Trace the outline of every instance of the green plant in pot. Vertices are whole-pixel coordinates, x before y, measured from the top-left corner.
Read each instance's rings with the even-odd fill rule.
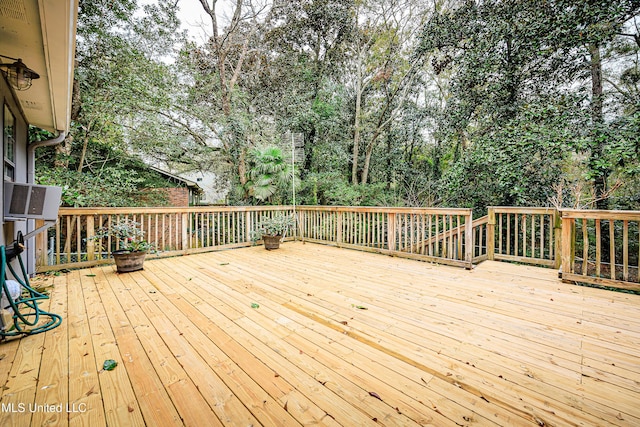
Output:
[[[278,249],[279,245],[289,228],[293,227],[295,223],[293,216],[277,213],[270,217],[263,217],[258,223],[255,230],[252,233],[252,240],[255,242],[262,240],[267,250]]]
[[[147,253],[156,251],[155,245],[145,240],[143,231],[139,222],[124,218],[117,221],[107,226],[101,227],[93,238],[97,242],[100,247],[104,247],[103,242],[108,241],[107,246],[114,258],[118,272],[128,272],[141,270]]]

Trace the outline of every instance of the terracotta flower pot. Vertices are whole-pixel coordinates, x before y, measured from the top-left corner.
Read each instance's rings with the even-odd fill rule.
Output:
[[[112,253],[115,261],[116,267],[118,273],[131,272],[141,270],[143,269],[143,265],[147,252],[145,251],[138,251],[132,252],[124,250],[117,250]]]

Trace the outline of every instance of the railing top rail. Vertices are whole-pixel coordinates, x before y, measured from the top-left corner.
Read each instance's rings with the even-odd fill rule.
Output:
[[[180,207],[118,207],[60,208],[59,215],[96,215],[119,214],[123,215],[130,214],[152,214],[198,212],[236,212],[259,211],[273,211],[292,210],[294,206],[214,206]],[[428,214],[471,215],[473,209],[467,208],[428,208],[406,207],[379,207],[357,206],[316,206],[302,205],[295,208],[300,211],[352,212],[402,213],[411,214]]]
[[[588,210],[566,209],[560,210],[562,218],[592,219],[627,220],[640,220],[640,211],[607,210]]]
[[[488,208],[491,209],[496,213],[506,213],[529,214],[555,214],[556,209],[552,207],[518,207],[496,206],[492,206]]]
[[[486,214],[485,216],[475,219],[474,219],[472,223],[474,227],[486,224],[488,224],[489,220],[488,216]]]
[[[59,215],[85,215],[108,214],[153,214],[174,213],[197,212],[235,212],[258,211],[273,211],[292,210],[293,206],[193,206],[189,207],[100,207],[78,208],[63,207],[59,209]]]
[[[329,206],[307,205],[296,206],[297,210],[315,211],[348,212],[366,212],[389,213],[425,214],[436,214],[441,215],[445,214],[456,215],[471,215],[473,209],[469,208],[433,208],[411,207],[384,207],[362,206]]]

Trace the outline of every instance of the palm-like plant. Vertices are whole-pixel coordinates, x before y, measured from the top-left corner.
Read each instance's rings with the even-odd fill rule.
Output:
[[[251,151],[249,165],[249,179],[247,183],[248,194],[260,201],[265,201],[275,194],[279,189],[284,188],[290,183],[293,177],[294,170],[292,166],[284,160],[282,150],[277,147],[270,146],[262,149],[258,148]]]

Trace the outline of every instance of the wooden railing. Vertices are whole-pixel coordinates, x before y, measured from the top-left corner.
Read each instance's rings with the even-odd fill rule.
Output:
[[[622,288],[638,289],[640,264],[640,236],[639,232],[640,218],[640,211],[562,210],[562,263],[561,276],[563,280],[575,281]]]
[[[140,223],[146,240],[155,245],[159,252],[159,256],[168,256],[212,250],[247,246],[252,244],[251,232],[262,218],[269,217],[276,212],[292,213],[291,207],[283,206],[263,207],[203,207],[181,208],[60,208],[59,219],[55,227],[50,229],[48,237],[37,239],[36,262],[38,271],[87,266],[110,262],[110,250],[119,248],[115,242],[108,241],[103,245],[97,245],[92,238],[101,227],[109,225],[122,218],[127,218]]]
[[[100,227],[107,226],[120,218],[128,218],[141,223],[146,240],[155,244],[162,256],[252,245],[251,232],[262,218],[271,216],[275,212],[293,213],[292,206],[254,207],[143,208],[61,208],[57,225],[49,231],[49,238],[37,240],[37,265],[39,271],[92,265],[109,262],[111,249],[117,249],[113,242],[106,242],[105,248],[96,245],[92,239]],[[323,243],[439,262],[472,268],[471,241],[466,240],[471,234],[471,209],[431,209],[297,206],[297,227],[290,232],[290,236]],[[440,239],[425,244],[425,240],[434,235],[443,235]]]
[[[491,260],[498,260],[509,261],[554,267],[558,268],[560,264],[560,222],[557,210],[549,208],[489,207],[488,212],[488,225],[487,234],[494,237],[487,240],[487,258]]]
[[[487,216],[473,220],[471,209],[300,206],[295,209],[297,224],[288,237],[327,244],[471,268],[472,264],[485,260],[500,260],[559,268],[562,262],[561,277],[566,280],[638,289],[640,262],[639,211],[592,211],[562,210],[562,216],[553,208],[489,207]],[[87,266],[110,262],[110,250],[118,247],[107,241],[106,249],[95,244],[92,238],[100,227],[109,225],[119,218],[129,218],[141,223],[146,239],[155,244],[164,256],[246,246],[252,245],[251,232],[261,220],[279,211],[292,215],[295,210],[290,206],[147,208],[61,208],[57,225],[36,239],[37,271]]]
[[[473,257],[473,262],[478,263],[488,259],[488,245],[490,239],[488,233],[489,229],[488,224],[488,215],[486,215],[477,219],[473,220],[473,246],[474,250]]]
[[[477,263],[487,259],[487,229],[488,217],[485,216],[472,221],[472,242],[471,247],[473,248],[472,253],[472,262]],[[427,248],[438,243],[445,245],[450,235],[457,236],[459,232],[465,234],[466,223],[455,227],[453,229],[445,230],[428,237],[420,242],[420,248]],[[460,241],[460,239],[456,239],[456,241]]]
[[[473,255],[472,228],[472,209],[359,207],[302,206],[297,208],[299,213],[300,235],[306,240],[371,251],[471,268]]]

